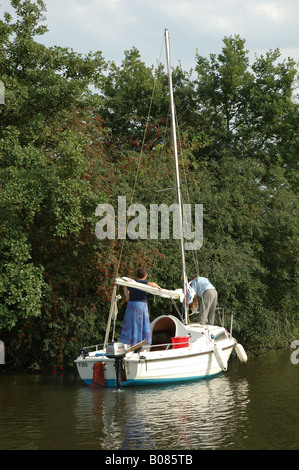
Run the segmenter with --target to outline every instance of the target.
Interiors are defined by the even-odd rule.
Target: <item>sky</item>
[[[115,61],[119,66],[124,57],[124,51],[136,47],[139,51],[142,59],[148,66],[157,64],[160,59],[165,27],[170,31],[171,62],[174,67],[180,62],[184,70],[194,69],[196,53],[207,58],[211,54],[219,54],[223,46],[223,37],[237,35],[246,40],[245,48],[249,50],[250,63],[254,61],[255,56],[263,55],[271,49],[280,48],[282,60],[290,57],[299,63],[299,0],[146,0],[45,0],[47,8],[45,15],[49,31],[37,40],[48,46],[56,45],[69,48],[84,55],[90,52],[101,51],[105,61]],[[10,0],[0,0],[0,19],[5,11],[10,11]]]

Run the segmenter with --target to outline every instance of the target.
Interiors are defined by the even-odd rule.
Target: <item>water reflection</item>
[[[292,365],[289,352],[267,354],[263,357],[251,357],[246,366],[231,360],[228,372],[214,379],[182,384],[175,386],[124,389],[121,393],[110,389],[90,389],[79,379],[78,374],[41,375],[0,375],[0,450],[26,449],[113,450],[183,450],[210,449],[299,449],[299,401],[298,397],[299,381],[299,365]]]
[[[53,376],[17,374],[9,375],[0,376],[0,450],[12,450],[67,449],[73,439],[73,411],[75,404],[75,395],[70,392],[77,383],[71,375],[59,375]]]
[[[182,384],[176,386],[139,388],[125,389],[121,392],[101,389],[89,390],[89,395],[84,391],[78,392],[78,402],[76,409],[80,414],[78,419],[82,433],[82,422],[86,428],[90,428],[90,422],[96,417],[98,430],[99,448],[109,450],[125,450],[132,449],[156,450],[218,448],[223,442],[227,445],[234,440],[234,435],[242,429],[247,418],[248,392],[248,384],[245,378],[232,382],[225,375],[214,379]],[[89,409],[93,411],[82,417],[82,411]]]

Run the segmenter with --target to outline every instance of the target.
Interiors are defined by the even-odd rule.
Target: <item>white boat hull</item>
[[[123,359],[121,387],[136,385],[165,384],[206,378],[214,376],[227,369],[222,365],[227,363],[236,344],[235,340],[222,327],[204,327],[198,324],[185,326],[173,317],[169,316],[179,329],[190,338],[189,345],[176,349],[175,345],[161,346],[167,348],[162,350],[156,350],[151,346],[140,353],[130,352]],[[98,363],[102,363],[102,385],[109,387],[116,387],[117,383],[116,376],[115,359],[106,357],[106,350],[93,350],[86,357],[80,356],[75,360],[79,374],[83,381],[90,385],[94,382],[94,372]],[[160,317],[160,322],[167,317]],[[217,344],[217,351],[213,350]],[[219,350],[221,356],[219,361]]]

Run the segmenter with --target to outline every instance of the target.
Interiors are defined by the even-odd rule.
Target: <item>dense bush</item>
[[[0,78],[5,85],[5,104],[0,104],[0,273],[0,336],[6,346],[8,364],[15,367],[30,368],[63,367],[71,364],[81,346],[103,340],[115,274],[134,276],[137,266],[143,264],[150,268],[150,278],[168,288],[178,288],[181,283],[180,258],[177,240],[103,240],[95,238],[96,206],[105,202],[117,207],[118,196],[126,196],[128,203],[142,203],[147,209],[151,203],[172,204],[175,200],[175,191],[155,192],[159,189],[173,186],[172,158],[168,120],[167,76],[161,64],[156,70],[143,64],[137,48],[125,52],[125,58],[120,66],[105,61],[100,52],[91,53],[84,57],[60,46],[48,48],[37,42],[36,37],[47,32],[42,24],[45,5],[42,0],[11,0],[17,18],[7,15],[0,22]],[[195,272],[210,278],[219,291],[219,302],[229,315],[234,314],[235,334],[249,346],[279,347],[298,336],[297,282],[298,210],[297,198],[298,106],[293,89],[297,73],[295,63],[290,59],[279,62],[280,50],[270,51],[250,66],[244,40],[236,36],[224,39],[221,54],[207,58],[196,56],[197,65],[193,74],[176,67],[173,71],[174,91],[180,131],[180,163],[184,202],[204,205],[204,243],[200,251],[186,253],[188,274]],[[150,299],[151,318],[172,308],[167,303]],[[120,327],[125,304],[121,300],[116,335]]]

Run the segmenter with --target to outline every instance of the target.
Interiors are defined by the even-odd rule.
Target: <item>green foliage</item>
[[[168,288],[181,286],[180,258],[178,240],[98,240],[95,236],[95,207],[104,201],[117,207],[118,196],[127,196],[127,204],[142,203],[148,210],[152,203],[171,205],[175,200],[175,191],[157,191],[173,186],[172,156],[169,131],[167,77],[163,66],[146,67],[136,47],[126,52],[122,64],[106,63],[100,52],[82,55],[58,46],[47,48],[34,39],[45,33],[43,1],[11,0],[17,19],[6,14],[0,22],[0,78],[5,84],[5,105],[0,105],[0,329],[11,366],[35,369],[70,365],[81,346],[103,340],[115,274],[134,277],[137,266],[143,264],[148,267],[151,279]],[[235,335],[248,346],[274,347],[284,345],[298,334],[298,252],[298,206],[297,197],[298,109],[293,87],[297,72],[295,63],[290,59],[279,63],[279,49],[257,58],[250,68],[245,40],[237,36],[224,38],[222,53],[205,58],[198,56],[195,75],[178,66],[173,71],[173,85],[180,130],[182,188],[184,203],[201,203],[204,207],[204,245],[198,253],[186,252],[188,274],[197,273],[209,277],[219,292],[219,302],[228,315],[234,314]],[[169,312],[171,306],[164,301],[149,299],[151,316]],[[115,334],[120,330],[125,304],[122,299]]]

